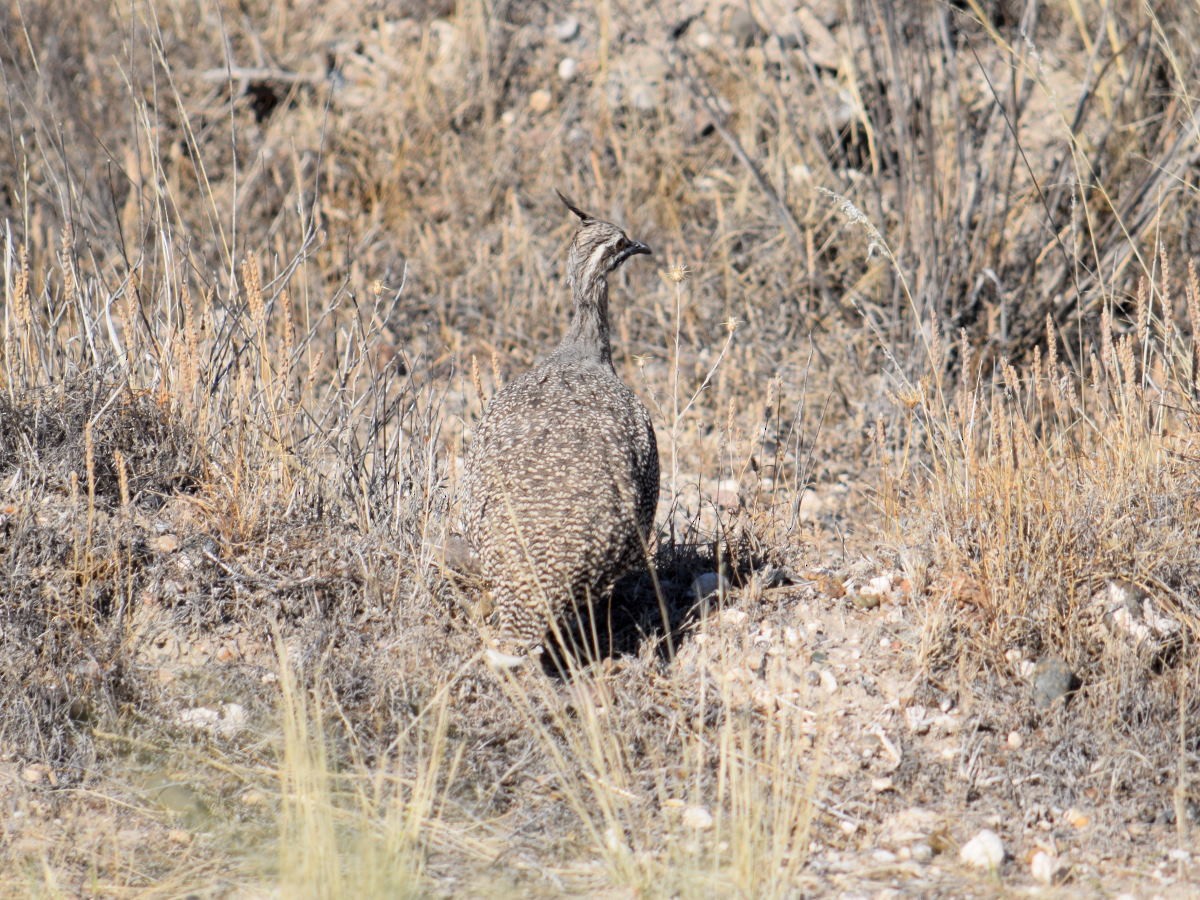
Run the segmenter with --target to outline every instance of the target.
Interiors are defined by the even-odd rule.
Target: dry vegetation
[[[1200,799],[1200,453],[1198,244],[1200,10],[1186,2],[742,3],[550,5],[537,3],[92,0],[62,4],[5,0],[0,10],[2,295],[0,400],[0,890],[13,895],[793,895],[896,890],[961,896],[1029,886],[1057,892],[1190,891]],[[477,660],[481,590],[442,565],[464,443],[487,395],[556,340],[567,313],[560,268],[572,225],[553,197],[556,186],[655,247],[654,266],[627,266],[613,290],[617,367],[652,407],[664,463],[656,577],[621,587],[591,655],[558,654],[547,672],[500,678]],[[1010,857],[993,873],[960,863],[957,848],[985,825],[1001,833]]]

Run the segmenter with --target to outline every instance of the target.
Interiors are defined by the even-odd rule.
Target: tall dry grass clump
[[[928,590],[921,657],[935,678],[949,680],[997,717],[998,703],[1015,703],[997,727],[1015,727],[1028,715],[1051,715],[1071,737],[1071,750],[1045,760],[1043,774],[1062,797],[1072,796],[1077,775],[1103,782],[1104,796],[1152,811],[1162,784],[1182,841],[1194,814],[1195,788],[1186,772],[1196,747],[1200,557],[1194,537],[1198,498],[1196,375],[1200,349],[1195,340],[1200,294],[1194,264],[1176,278],[1164,252],[1155,280],[1141,282],[1134,320],[1121,328],[1106,309],[1098,336],[1084,345],[1085,368],[1078,368],[1060,355],[1060,334],[1048,320],[1045,343],[1024,363],[986,366],[964,340],[957,350],[969,369],[952,389],[932,377],[897,399],[910,417],[908,437],[896,443],[880,435],[881,501],[892,523],[905,533],[897,548],[910,573]],[[1042,695],[1037,680],[1047,660],[1062,660],[1072,674],[1071,693]],[[947,346],[934,336],[930,371],[937,373]]]

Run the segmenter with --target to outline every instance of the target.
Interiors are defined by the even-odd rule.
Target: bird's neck
[[[608,284],[603,274],[584,281],[576,281],[573,285],[573,311],[569,327],[560,344],[559,353],[568,352],[586,359],[612,366],[608,309]]]

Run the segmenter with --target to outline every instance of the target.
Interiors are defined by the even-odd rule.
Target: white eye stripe
[[[623,235],[618,234],[598,244],[590,251],[584,271],[589,273],[604,268],[605,259],[615,253],[625,239]]]

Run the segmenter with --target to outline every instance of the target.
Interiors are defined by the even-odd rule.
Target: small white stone
[[[875,793],[884,793],[894,789],[894,781],[889,777],[884,776],[871,779],[871,790]]]
[[[569,82],[574,79],[578,71],[578,63],[573,57],[565,57],[560,62],[558,66],[558,76],[564,82]]]
[[[536,114],[544,113],[549,110],[553,102],[553,98],[550,92],[544,89],[540,89],[534,91],[529,98],[529,109]]]
[[[725,586],[724,580],[717,572],[706,572],[697,576],[693,581],[691,586],[693,595],[700,601],[720,592]],[[738,610],[725,610],[721,615],[721,624],[735,624],[739,626],[745,622],[748,616],[745,612]],[[739,616],[737,622],[733,621],[732,612]]]
[[[912,845],[911,850],[912,859],[920,863],[927,863],[932,859],[933,853],[932,849],[928,843],[923,842],[919,842]]]
[[[998,869],[1005,856],[1005,851],[1002,840],[995,832],[984,828],[962,847],[960,851],[960,859],[965,863],[974,867],[990,871]]]
[[[554,32],[557,39],[564,42],[570,41],[579,35],[580,27],[580,23],[576,18],[570,17],[559,22],[555,27]]]
[[[1015,750],[1020,749],[1023,745],[1023,738],[1020,733],[1016,731],[1011,731],[1007,737],[1007,744],[1010,749]]]
[[[722,611],[719,617],[719,623],[723,626],[740,627],[744,625],[749,618],[747,613],[743,610],[730,608]],[[698,594],[701,589],[708,588],[710,592],[717,590],[715,583],[710,587],[711,582],[706,582],[702,584],[693,584],[694,591]],[[699,582],[706,577],[702,575],[695,581]],[[712,575],[716,578],[715,573],[706,573]]]
[[[1058,858],[1042,849],[1034,853],[1030,861],[1030,869],[1032,877],[1041,884],[1048,885],[1053,883],[1059,867]]]
[[[221,705],[221,720],[216,728],[217,732],[227,737],[231,737],[236,735],[245,728],[248,717],[246,709],[239,703],[226,703]]]
[[[927,842],[928,838],[939,828],[940,818],[934,811],[920,807],[910,807],[889,815],[882,824],[879,835],[879,842],[882,846],[895,849],[919,842]]]
[[[813,177],[812,172],[809,166],[801,164],[793,164],[789,169],[789,176],[793,182],[803,184],[811,182]],[[803,507],[800,514],[803,519]]]
[[[688,806],[683,812],[682,817],[682,821],[684,825],[694,830],[701,831],[710,829],[714,823],[713,817],[709,811],[704,807],[700,806]]]
[[[893,584],[893,580],[891,575],[884,574],[871,579],[859,590],[860,594],[866,596],[879,596],[889,594],[892,590]]]
[[[203,707],[195,707],[183,711],[178,714],[178,721],[183,725],[201,730],[214,731],[220,722],[220,714],[214,709]]]
[[[904,709],[904,719],[909,730],[916,734],[924,734],[928,732],[930,728],[930,722],[927,708],[919,704],[915,704]]]
[[[48,775],[49,770],[46,766],[39,764],[33,764],[24,767],[21,772],[22,780],[30,784],[38,784],[46,780]]]
[[[658,93],[653,85],[644,82],[633,85],[629,93],[629,98],[633,107],[641,112],[650,112],[656,108],[658,101]]]
[[[872,860],[878,864],[883,865],[888,865],[896,862],[897,858],[896,854],[884,849],[878,849],[872,852]]]

